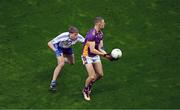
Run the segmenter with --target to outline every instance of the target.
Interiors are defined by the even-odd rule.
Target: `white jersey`
[[[58,46],[64,48],[68,48],[77,43],[78,42],[82,42],[83,43],[85,39],[84,38],[83,36],[79,34],[77,35],[77,39],[75,40],[70,39],[70,33],[69,32],[65,32],[61,34],[54,38],[52,41],[53,44],[58,44]]]

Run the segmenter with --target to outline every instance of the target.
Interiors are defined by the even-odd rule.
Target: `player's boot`
[[[85,100],[90,101],[90,97],[88,89],[84,88],[82,92]]]
[[[56,85],[56,83],[55,82],[51,82],[50,87],[50,91],[56,91],[57,90]]]

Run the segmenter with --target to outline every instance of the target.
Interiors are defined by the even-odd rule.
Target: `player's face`
[[[102,19],[100,23],[99,21],[99,25],[100,29],[103,29],[105,26],[105,21],[103,20]]]
[[[72,40],[76,40],[77,38],[78,33],[71,33],[70,37]]]

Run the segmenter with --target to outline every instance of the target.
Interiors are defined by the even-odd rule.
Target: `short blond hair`
[[[98,16],[99,17],[95,17],[94,21],[94,25],[95,24],[102,21],[103,20],[104,20],[102,17]]]

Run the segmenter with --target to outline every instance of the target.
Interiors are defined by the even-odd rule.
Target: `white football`
[[[117,49],[113,49],[111,52],[111,56],[116,59],[122,57],[122,51],[120,49],[116,48]]]

